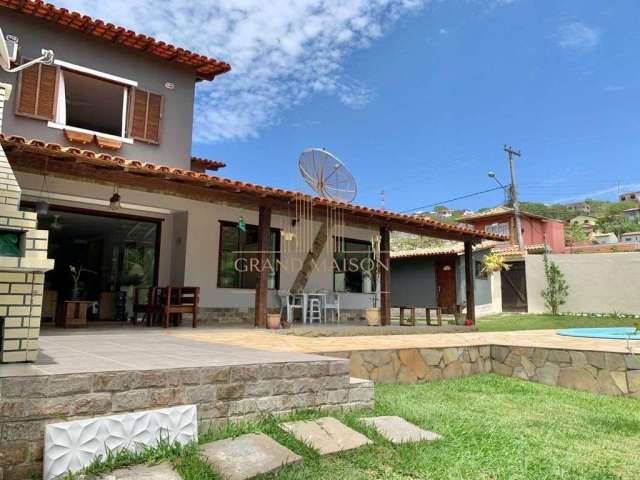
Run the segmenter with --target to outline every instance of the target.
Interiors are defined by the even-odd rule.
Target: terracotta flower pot
[[[271,313],[267,315],[267,328],[270,329],[280,329],[281,327],[281,317],[280,313]]]
[[[365,317],[367,321],[368,326],[380,326],[381,322],[381,312],[380,308],[366,308],[365,311]]]

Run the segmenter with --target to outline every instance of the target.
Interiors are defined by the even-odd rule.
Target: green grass
[[[262,479],[312,480],[317,479],[363,480],[382,479],[512,480],[531,479],[596,480],[637,479],[640,466],[640,410],[636,399],[601,396],[550,387],[494,375],[485,375],[462,379],[407,386],[382,385],[376,386],[376,408],[372,411],[362,411],[336,415],[342,421],[371,438],[375,444],[344,453],[322,457],[281,430],[276,419],[268,418],[256,423],[229,426],[222,431],[203,435],[200,443],[250,432],[264,432],[303,457],[303,464],[286,467]],[[393,445],[358,422],[358,416],[371,415],[399,415],[422,427],[442,434],[445,438],[437,442]],[[177,467],[184,480],[218,479],[192,447],[179,451],[165,446],[164,453]],[[313,418],[322,414],[302,413],[292,418]]]
[[[580,327],[594,327],[633,326],[640,321],[640,319],[628,318],[630,317],[621,318],[614,316],[556,316],[544,314],[502,314],[498,315],[485,317],[477,319],[477,329],[482,332],[546,329],[556,329]]]

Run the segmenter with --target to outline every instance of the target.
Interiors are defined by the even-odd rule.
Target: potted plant
[[[81,265],[77,267],[73,265],[69,265],[70,272],[72,277],[73,283],[72,291],[71,296],[72,300],[79,300],[81,291],[80,286],[80,282],[82,274],[86,272],[94,274],[97,272],[85,268]]]
[[[281,327],[281,312],[279,312],[271,311],[267,313],[267,328],[270,329],[280,329]]]

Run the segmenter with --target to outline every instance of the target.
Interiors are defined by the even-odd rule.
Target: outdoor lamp
[[[118,192],[117,185],[114,189],[114,194],[110,197],[109,202],[109,207],[113,210],[117,210],[121,208],[121,197]]]

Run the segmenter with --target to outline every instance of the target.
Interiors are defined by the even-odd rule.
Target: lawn
[[[578,480],[637,479],[640,468],[640,410],[638,400],[594,395],[556,388],[494,375],[485,375],[455,380],[408,386],[378,385],[376,389],[376,406],[373,412],[364,411],[335,415],[342,421],[365,434],[374,441],[373,445],[331,456],[321,457],[282,431],[274,418],[267,418],[257,423],[229,427],[220,433],[202,435],[203,442],[248,432],[262,431],[304,457],[303,465],[288,466],[262,478],[301,480],[439,479],[464,480],[574,479]],[[422,427],[442,434],[445,439],[432,443],[393,445],[357,421],[358,416],[371,415],[399,415]],[[186,480],[218,479],[194,448],[187,448],[182,453],[168,450],[159,456],[173,457],[173,462]],[[293,418],[310,418],[319,414],[306,412]]]
[[[592,327],[633,326],[640,321],[640,319],[627,317],[621,318],[614,316],[557,316],[545,314],[501,314],[477,319],[477,329],[482,332],[501,331],[530,330],[541,329],[556,329],[580,327]]]

